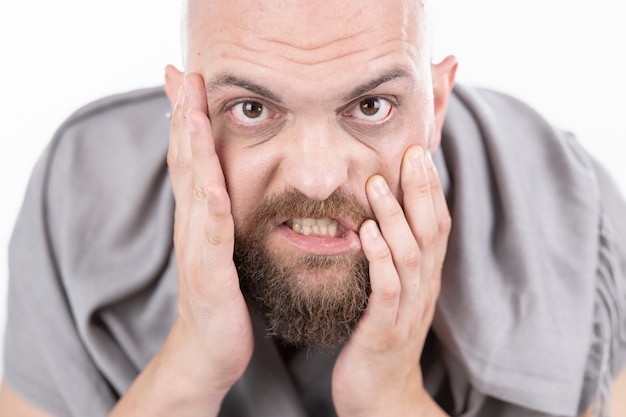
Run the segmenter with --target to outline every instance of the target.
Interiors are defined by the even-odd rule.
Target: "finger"
[[[369,202],[379,223],[382,235],[390,250],[397,273],[400,279],[402,289],[401,304],[403,299],[416,300],[419,289],[420,268],[422,255],[400,204],[392,193],[383,177],[379,175],[374,175],[367,181],[366,188]]]
[[[438,228],[429,178],[429,160],[427,155],[421,147],[416,146],[408,148],[403,159],[401,174],[401,185],[403,192],[405,215],[422,254],[421,276],[427,281],[432,275],[435,263],[434,253],[439,237]]]
[[[191,142],[188,129],[189,125],[187,121],[187,116],[191,109],[196,109],[207,115],[207,101],[201,77],[196,74],[187,74],[184,78],[183,86],[184,90],[184,99],[182,109],[180,131],[177,152],[178,162],[183,169],[185,174],[191,174],[192,160]]]
[[[215,144],[209,119],[206,114],[196,109],[190,109],[187,115],[188,129],[190,133],[190,140],[192,156],[192,164],[195,188],[205,188],[212,185],[225,188],[225,180],[219,158],[216,152]]]
[[[165,69],[165,81],[164,90],[171,104],[173,109],[177,101],[178,93],[179,89],[183,86],[184,73],[175,68],[173,65],[167,65]]]
[[[403,192],[403,199],[405,214],[408,222],[422,252],[428,251],[437,243],[437,239],[439,235],[429,177],[430,170],[427,167],[429,159],[423,149],[418,146],[411,146],[406,152],[403,159],[401,173],[401,185]]]
[[[194,179],[193,175],[191,146],[186,116],[189,109],[206,109],[206,99],[201,77],[195,73],[185,76],[183,85],[179,90],[177,102],[172,117],[168,155],[168,162],[173,189],[176,202],[174,240],[179,247],[183,242],[179,241],[178,236],[186,236],[188,215],[193,196]]]
[[[176,102],[173,108],[171,120],[169,139],[167,155],[167,161],[171,176],[175,178],[179,170],[176,165],[178,161],[178,151],[181,129],[181,124],[184,122],[183,111],[184,91],[182,86],[178,89]],[[174,190],[175,194],[176,190]]]
[[[182,116],[184,123],[181,122],[180,131],[178,138],[177,159],[176,163],[179,169],[176,186],[180,188],[180,194],[181,202],[184,207],[188,207],[192,200],[193,188],[195,184],[194,178],[192,146],[187,117],[191,111],[198,111],[206,116],[207,114],[207,100],[202,78],[197,74],[189,73],[184,78],[184,99],[182,112]]]
[[[379,330],[391,328],[395,325],[398,311],[401,289],[400,281],[389,248],[381,235],[378,225],[372,220],[367,220],[362,225],[359,233],[363,250],[369,264],[371,290],[366,311],[363,318],[363,326],[375,335],[381,334]]]
[[[199,74],[193,73],[189,73],[184,76],[183,83],[185,91],[185,113],[190,109],[194,108],[200,110],[203,114],[208,114],[208,108],[206,92],[203,79]]]
[[[439,260],[443,261],[447,248],[447,244],[452,225],[452,221],[445,195],[438,173],[432,158],[432,155],[428,154],[427,164],[427,168],[434,210],[437,223],[438,232],[442,237],[438,242],[436,250],[436,255]]]
[[[210,274],[213,278],[212,285],[218,285],[221,280],[230,285],[238,284],[237,280],[232,281],[232,260],[234,240],[234,228],[230,205],[230,201],[225,187],[225,183],[219,160],[215,150],[210,124],[207,115],[196,109],[190,109],[187,115],[192,153],[194,184],[192,201],[189,213],[188,242],[190,248],[200,248],[200,256],[193,256],[197,260],[201,260],[199,266],[205,274],[195,274],[194,278],[201,281]],[[203,282],[194,282],[194,287],[204,287]]]
[[[420,248],[422,256],[422,262],[420,268],[422,291],[418,294],[420,306],[430,312],[434,306],[438,291],[440,279],[440,270],[445,252],[445,243],[447,239],[447,233],[440,229],[440,225],[447,212],[441,205],[445,205],[445,199],[430,154],[425,152],[419,147],[411,147],[407,151],[403,160],[401,175],[401,185],[403,190],[405,211],[408,222]],[[407,317],[414,313],[414,309],[407,305]]]
[[[178,98],[174,107],[171,122],[169,141],[167,156],[167,161],[173,193],[176,201],[175,207],[174,224],[174,242],[176,247],[180,246],[179,237],[185,233],[187,223],[186,218],[188,211],[188,204],[184,204],[184,193],[181,189],[181,184],[185,181],[181,178],[189,168],[189,164],[182,162],[179,158],[178,151],[184,123],[183,111],[184,91],[182,85],[178,91]]]
[[[193,187],[189,226],[189,233],[203,232],[202,241],[196,241],[192,244],[205,248],[203,255],[204,267],[210,270],[217,268],[226,260],[227,265],[231,264],[234,235],[233,221],[230,209],[230,203],[226,189],[224,176],[216,150],[210,122],[206,113],[206,98],[201,78],[189,75],[186,79],[190,107],[187,111],[186,116],[190,141],[193,178]]]

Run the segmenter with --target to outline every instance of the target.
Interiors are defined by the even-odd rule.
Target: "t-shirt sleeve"
[[[55,203],[63,199],[62,178],[52,188],[48,179],[55,170],[54,161],[58,140],[50,144],[33,171],[9,246],[9,280],[7,322],[5,338],[4,379],[9,386],[29,403],[57,417],[105,415],[115,402],[113,394],[91,360],[79,337],[59,271],[51,229],[62,230],[64,224],[53,223],[56,219],[51,216]]]

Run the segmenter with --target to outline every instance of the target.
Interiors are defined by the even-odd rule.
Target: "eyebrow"
[[[255,83],[248,79],[227,73],[220,73],[210,81],[206,83],[206,90],[208,95],[216,92],[223,87],[227,87],[236,86],[247,90],[253,93],[280,104],[283,103],[279,96],[268,89]]]
[[[215,93],[224,87],[239,87],[282,105],[282,99],[276,94],[270,90],[246,78],[227,73],[220,73],[210,81],[206,83],[206,90],[209,95]],[[345,101],[350,101],[363,95],[385,83],[397,79],[403,79],[412,85],[416,81],[408,70],[402,67],[397,67],[384,72],[374,79],[367,81],[350,91],[344,98]]]
[[[402,67],[397,67],[382,73],[381,75],[354,88],[349,94],[344,97],[344,101],[350,101],[363,95],[385,83],[397,79],[405,79],[411,86],[416,82],[410,71]]]

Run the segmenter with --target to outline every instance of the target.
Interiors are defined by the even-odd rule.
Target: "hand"
[[[438,415],[442,412],[424,390],[420,365],[420,358],[428,331],[431,324],[440,287],[441,271],[451,224],[449,213],[436,171],[429,156],[419,146],[408,148],[403,158],[400,181],[403,192],[404,212],[382,177],[377,174],[368,180],[366,190],[369,202],[379,222],[368,220],[361,227],[360,234],[363,250],[369,262],[370,277],[372,290],[366,311],[339,356],[333,372],[332,389],[335,406],[339,416],[383,416]]]
[[[190,377],[195,387],[204,387],[223,396],[243,373],[251,358],[254,343],[249,312],[240,289],[237,272],[233,261],[234,225],[223,173],[216,153],[209,120],[205,90],[202,78],[199,74],[188,74],[182,80],[182,74],[172,67],[168,67],[166,76],[168,97],[172,100],[174,91],[178,92],[173,114],[168,153],[168,162],[176,204],[174,235],[174,243],[178,272],[178,315],[168,341],[173,362]]]

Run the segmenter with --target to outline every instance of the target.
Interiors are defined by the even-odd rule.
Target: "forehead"
[[[399,67],[409,70],[416,79],[429,68],[429,55],[424,47],[426,33],[423,6],[419,0],[346,0],[338,1],[316,0],[188,0],[187,19],[186,71],[200,73],[208,80],[225,71],[272,86],[286,93],[315,94],[323,90],[329,91],[361,83],[354,74],[381,73]]]
[[[344,0],[340,1],[316,0],[188,0],[186,17],[188,53],[190,58],[209,47],[231,42],[263,49],[263,43],[282,45],[283,54],[310,55],[334,47],[340,49],[359,44],[364,48],[381,41],[401,40],[407,42],[416,43],[424,37],[425,16],[423,3],[418,0]]]

